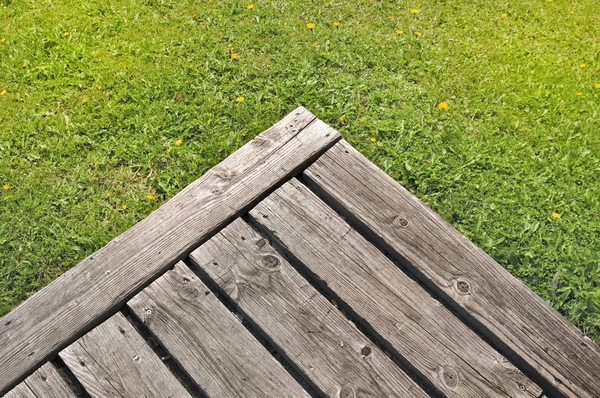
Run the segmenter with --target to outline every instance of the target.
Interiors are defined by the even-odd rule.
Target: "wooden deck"
[[[600,348],[502,267],[342,139],[337,132],[303,108],[298,108],[197,180],[141,222],[77,265],[0,320],[0,394],[9,397],[345,397],[600,397]]]

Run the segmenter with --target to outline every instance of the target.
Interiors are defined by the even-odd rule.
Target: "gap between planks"
[[[339,133],[318,119],[301,106],[251,141],[205,174],[149,216],[65,273],[2,318],[0,325],[0,394],[5,393],[59,351],[86,333],[116,312],[122,305],[218,230],[257,203],[270,192],[303,169],[339,140]]]

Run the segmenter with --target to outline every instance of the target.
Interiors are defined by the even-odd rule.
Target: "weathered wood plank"
[[[94,398],[125,397],[191,397],[185,389],[122,314],[117,313],[59,353],[60,357],[89,394]]]
[[[22,382],[16,386],[3,397],[8,398],[38,398],[31,390],[27,385],[26,383]]]
[[[427,396],[416,383],[412,380],[350,322],[244,221],[237,219],[191,254],[190,258],[200,271],[206,273],[236,303],[239,310],[255,324],[306,377],[324,394],[331,397],[345,396],[352,393],[360,397],[423,397]]]
[[[47,362],[26,379],[18,385],[5,396],[7,398],[15,398],[19,397],[32,398],[75,398],[76,395],[66,382],[52,363]]]
[[[24,381],[30,388],[38,398],[75,398],[76,396],[72,389],[59,373],[55,366],[51,363],[47,362]]]
[[[274,126],[261,134],[182,191],[152,214],[68,271],[1,319],[0,330],[0,394],[8,390],[54,354],[112,314],[127,300],[220,228],[250,206],[268,191],[299,170],[339,139],[339,134],[303,108],[298,108]]]
[[[363,319],[439,390],[449,397],[538,397],[542,390],[528,379],[402,271],[300,182],[292,179],[251,210],[250,215],[273,234],[277,240],[357,314]]]
[[[600,397],[600,348],[540,298],[435,213],[344,141],[336,145],[306,170],[305,175],[310,185],[344,209],[348,216],[356,219],[368,229],[378,241],[414,272],[420,280],[445,299],[449,305],[464,316],[482,333],[493,341],[546,390],[553,389],[567,396],[586,397]]]
[[[309,397],[300,386],[236,318],[183,263],[177,263],[173,270],[169,271],[129,301],[128,305],[199,387],[210,397]]]

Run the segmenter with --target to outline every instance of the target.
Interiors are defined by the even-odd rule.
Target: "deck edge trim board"
[[[128,300],[217,231],[277,187],[307,166],[339,140],[339,133],[315,117],[312,113],[300,107],[259,135],[187,187],[153,213],[66,272],[6,315],[0,321],[0,394],[4,393],[28,376],[46,360],[112,315]]]
[[[510,358],[550,395],[594,397],[600,395],[600,380],[594,378],[594,374],[600,374],[600,348],[526,286],[514,277],[459,232],[346,142],[342,140],[304,171],[303,177],[310,187],[349,219],[354,219],[380,244],[445,301],[447,305],[466,317],[470,324],[499,347],[502,353]],[[502,292],[492,285],[491,279],[501,282]],[[351,196],[340,194],[351,188],[355,193]],[[443,255],[439,252],[445,247],[452,248]],[[467,282],[458,286],[457,282]]]

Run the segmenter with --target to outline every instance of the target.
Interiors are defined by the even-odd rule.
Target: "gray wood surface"
[[[60,356],[71,371],[89,394],[92,398],[125,397],[161,397],[180,398],[191,397],[185,389],[129,322],[121,313],[117,313],[59,353]]]
[[[59,373],[55,366],[51,363],[47,362],[39,368],[31,375],[7,394],[6,398],[28,397],[35,398],[75,398],[76,395],[68,384]]]
[[[16,386],[3,397],[7,398],[37,398],[36,396],[27,385],[27,384],[23,382]]]
[[[301,387],[236,318],[183,263],[177,263],[173,270],[169,271],[133,298],[128,304],[132,311],[139,317],[175,360],[208,396],[217,398],[236,397],[309,397]]]
[[[195,265],[209,276],[236,304],[238,309],[256,325],[305,376],[326,396],[336,397],[354,393],[358,397],[423,397],[427,396],[416,383],[412,380],[350,322],[244,221],[237,219],[191,254],[190,258]]]
[[[7,391],[62,348],[69,344],[115,312],[123,303],[179,260],[183,258],[200,243],[259,199],[264,193],[295,173],[339,139],[339,134],[303,108],[298,108],[271,128],[262,133],[186,188],[149,216],[68,271],[5,316],[0,321],[0,394]]]
[[[304,172],[309,184],[345,208],[348,216],[355,217],[389,250],[406,264],[419,279],[443,297],[451,306],[465,317],[528,372],[546,389],[554,389],[567,396],[578,397],[600,397],[600,348],[539,297],[504,269],[434,212],[359,153],[343,140],[336,145]]]
[[[277,240],[357,314],[371,326],[440,391],[450,397],[538,397],[542,390],[527,378],[410,278],[300,182],[294,179],[277,190],[253,209],[250,215],[273,234]]]
[[[72,389],[52,363],[47,362],[24,381],[38,398],[67,398],[71,397],[75,398],[76,396]]]

